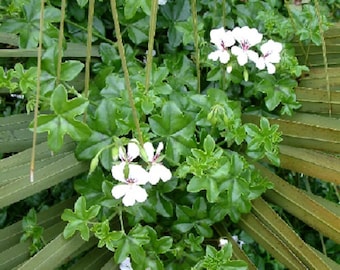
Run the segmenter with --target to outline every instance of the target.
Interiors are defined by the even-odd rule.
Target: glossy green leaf
[[[90,236],[90,231],[88,226],[88,222],[96,217],[100,209],[100,205],[91,206],[88,210],[86,207],[86,201],[84,197],[79,197],[75,204],[74,209],[74,213],[72,210],[68,209],[65,210],[61,217],[65,221],[69,221],[64,230],[64,236],[66,239],[72,237],[76,231],[79,231],[81,236],[83,240],[88,241]]]
[[[51,97],[51,107],[55,114],[47,115],[39,115],[38,120],[38,125],[37,132],[48,132],[48,141],[49,145],[53,151],[58,151],[61,147],[63,143],[63,139],[65,134],[69,134],[74,140],[79,141],[84,140],[90,136],[91,132],[87,125],[75,119],[76,116],[82,114],[85,110],[88,104],[87,100],[83,98],[74,98],[70,100],[67,100],[67,92],[63,85],[59,85],[54,91]]]
[[[171,102],[167,102],[162,109],[161,115],[155,115],[151,116],[149,120],[152,131],[159,136],[167,140],[166,146],[167,144],[166,153],[167,157],[176,162],[179,162],[180,156],[184,155],[190,151],[190,147],[194,146],[193,140],[191,139],[194,133],[194,124],[190,115],[185,114],[181,111],[175,103]]]

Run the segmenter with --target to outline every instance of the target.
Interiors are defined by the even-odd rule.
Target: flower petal
[[[258,61],[259,57],[257,53],[251,50],[248,50],[247,53],[248,58],[255,63]]]
[[[144,143],[143,147],[147,155],[149,163],[150,162],[154,161],[153,160],[155,150],[151,142],[148,142]]]
[[[126,182],[126,178],[124,176],[124,172],[125,162],[121,162],[120,164],[112,166],[111,172],[114,179],[115,179],[122,182]]]
[[[117,199],[121,198],[122,197],[127,193],[128,193],[130,189],[129,185],[125,184],[119,184],[113,187],[111,192],[113,197]]]
[[[221,51],[217,50],[216,51],[209,53],[208,58],[210,60],[217,61],[219,59]]]
[[[127,150],[127,157],[128,161],[132,161],[133,160],[137,157],[138,157],[140,153],[138,145],[136,141],[134,140],[130,140],[132,141],[128,143]]]
[[[266,63],[267,69],[269,74],[274,74],[276,70],[275,66],[271,63]]]
[[[228,52],[226,51],[222,51],[219,56],[220,60],[221,63],[224,64],[228,63],[230,59],[230,56]]]
[[[220,28],[211,30],[210,33],[210,41],[220,49],[222,49],[221,44],[222,39],[221,38],[225,33],[225,31],[223,27]]]
[[[172,175],[171,171],[163,165],[158,163],[154,163],[151,167],[149,171],[149,182],[153,185],[157,184],[158,183],[160,179],[164,182],[165,182],[171,179]]]
[[[149,178],[149,174],[148,173],[142,166],[134,164],[129,164],[129,179],[133,179],[137,185],[143,185],[147,183]]]
[[[162,142],[161,141],[158,145],[156,152],[156,155],[159,156],[161,152],[164,148],[164,146]]]
[[[134,205],[136,201],[140,202],[144,202],[147,198],[147,194],[145,190],[141,187],[133,184],[129,186],[129,190],[126,193],[122,201],[125,206],[130,206]]]
[[[237,56],[237,60],[240,66],[244,66],[248,61],[248,57],[246,53],[242,53]]]

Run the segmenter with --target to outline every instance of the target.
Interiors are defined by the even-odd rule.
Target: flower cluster
[[[155,185],[161,180],[165,182],[171,179],[172,175],[171,171],[161,163],[161,152],[163,149],[163,143],[159,143],[156,151],[150,142],[144,143],[142,151],[146,154],[141,156],[140,146],[136,140],[131,140],[127,146],[127,151],[124,147],[119,148],[119,155],[120,163],[112,167],[111,171],[113,178],[121,182],[112,188],[112,194],[114,198],[118,199],[123,197],[122,201],[125,206],[131,206],[138,202],[144,202],[147,198],[147,192],[142,186],[148,183]],[[140,165],[132,162],[140,155],[148,164],[148,171]]]
[[[268,73],[271,74],[275,73],[276,69],[273,64],[280,62],[280,53],[282,49],[282,44],[274,41],[270,40],[260,46],[261,55],[252,49],[262,41],[263,35],[256,29],[245,26],[243,27],[236,27],[232,30],[225,31],[223,27],[211,30],[210,34],[211,42],[216,46],[217,50],[208,54],[208,59],[215,61],[219,60],[222,64],[226,64],[230,61],[231,54],[235,56],[239,65],[244,66],[249,60],[255,63],[256,67],[261,70],[267,68]],[[231,67],[230,65],[226,71],[231,72]]]

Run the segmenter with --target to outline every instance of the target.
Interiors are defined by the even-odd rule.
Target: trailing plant
[[[49,1],[41,11],[39,1],[21,1],[21,8],[12,6],[15,1],[6,1],[5,8],[9,15],[1,20],[0,31],[19,35],[19,49],[35,48],[38,44],[44,48],[40,66],[31,61],[6,69],[0,68],[0,85],[25,96],[27,112],[39,108],[40,113],[30,125],[31,129],[39,133],[47,132],[48,145],[54,153],[60,151],[67,135],[77,143],[75,154],[78,159],[90,161],[88,175],[77,179],[73,188],[80,194],[72,209],[66,209],[60,217],[67,222],[63,235],[67,240],[77,234],[85,241],[96,238],[98,247],[113,251],[114,263],[132,269],[247,269],[247,262],[233,257],[231,241],[224,242],[215,226],[222,223],[234,228],[252,208],[252,202],[273,186],[272,182],[260,173],[253,162],[265,160],[275,166],[280,167],[279,144],[282,140],[278,125],[269,123],[268,116],[291,116],[300,106],[295,95],[296,79],[308,68],[299,64],[289,43],[296,35],[302,41],[320,44],[319,25],[309,23],[316,13],[313,5],[305,4],[299,9],[293,9],[279,1],[146,1],[114,0],[97,3],[85,0],[69,3],[67,9],[59,8],[61,1]],[[79,60],[61,59],[71,42],[88,42],[85,65]],[[26,227],[25,238],[33,237],[33,252],[41,247],[39,226]],[[260,115],[259,125],[243,121],[245,113]],[[81,76],[85,66],[85,90],[74,87],[74,81]],[[66,12],[65,33],[58,32],[57,23]],[[90,47],[97,44],[100,57],[91,62]],[[25,220],[36,221],[32,211]],[[324,30],[329,25],[324,17],[321,26]],[[44,22],[40,24],[39,14],[44,14]],[[40,91],[35,88],[38,79]],[[86,21],[86,6],[89,13]]]

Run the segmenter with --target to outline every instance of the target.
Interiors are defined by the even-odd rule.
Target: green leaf
[[[76,231],[79,231],[81,236],[83,240],[88,241],[90,236],[90,230],[89,232],[88,222],[93,219],[98,215],[100,209],[99,205],[92,206],[88,209],[86,209],[86,202],[85,197],[79,197],[76,202],[74,208],[74,212],[69,209],[65,209],[61,217],[65,221],[69,221],[64,230],[64,236],[66,239],[72,237]]]
[[[140,44],[140,43],[148,41],[149,37],[148,38],[149,25],[149,21],[148,17],[145,17],[131,24],[129,24],[127,29],[128,31],[128,35],[131,40],[134,44]]]
[[[86,5],[87,5],[88,1],[89,0],[77,0],[78,5],[82,8]]]
[[[38,115],[38,125],[37,132],[48,132],[48,142],[49,146],[52,150],[57,152],[61,147],[63,143],[63,138],[65,134],[69,134],[74,140],[79,141],[87,139],[90,136],[91,132],[87,125],[75,119],[76,116],[82,114],[85,110],[88,104],[88,100],[81,98],[74,98],[70,100],[67,100],[67,94],[66,90],[63,85],[59,85],[54,91],[51,97],[51,107],[55,113],[51,115]]]
[[[175,103],[170,101],[165,104],[162,109],[161,115],[154,115],[149,118],[150,127],[155,134],[167,140],[167,144],[166,153],[167,157],[175,162],[179,162],[180,156],[190,153],[190,149],[195,145],[192,139],[194,132],[195,124],[192,120],[192,117],[188,114],[184,114]]]
[[[84,67],[84,64],[79,61],[71,60],[70,60],[61,64],[61,70],[60,79],[63,81],[70,81],[74,79],[81,71]]]
[[[142,246],[149,243],[150,239],[149,240],[148,232],[147,228],[138,224],[130,230],[129,234],[124,236],[117,242],[117,246],[116,251],[114,256],[116,263],[120,263],[127,257],[131,255],[133,261],[138,264],[144,265],[145,259],[145,252]]]

